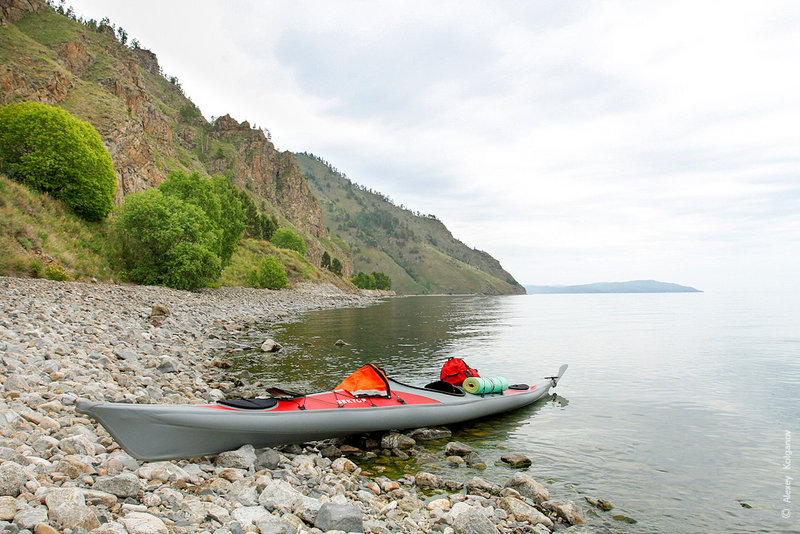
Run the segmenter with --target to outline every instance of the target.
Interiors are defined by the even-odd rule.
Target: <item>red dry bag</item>
[[[479,377],[478,371],[468,366],[462,359],[453,357],[447,360],[447,361],[443,366],[441,372],[440,379],[444,381],[457,386],[461,386],[465,379],[469,377]]]

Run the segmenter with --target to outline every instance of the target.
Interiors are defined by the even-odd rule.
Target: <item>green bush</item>
[[[100,221],[111,211],[116,185],[116,180],[110,155],[103,146],[99,134],[89,123],[77,119],[63,109],[35,102],[23,102],[0,107],[0,172],[5,172],[11,178],[62,200],[78,215],[90,221]]]
[[[267,256],[251,274],[251,285],[259,288],[280,289],[286,286],[288,282],[287,272],[281,262],[276,257]]]
[[[173,171],[164,182],[159,185],[158,189],[166,195],[173,196],[185,202],[199,207],[209,218],[218,231],[217,239],[212,251],[219,256],[223,268],[228,265],[244,231],[244,214],[238,192],[226,177],[218,175],[209,180],[205,178],[197,172],[188,175],[181,171]]]
[[[375,280],[373,276],[360,271],[351,280],[354,285],[359,288],[364,289],[376,289],[376,285]]]
[[[193,290],[211,284],[219,277],[221,270],[221,260],[216,251],[219,246],[221,231],[201,208],[194,204],[182,200],[176,195],[166,194],[158,188],[128,195],[116,210],[111,234],[121,266],[132,282],[149,285],[163,285],[176,288]]]
[[[391,280],[387,275],[382,272],[374,272],[371,274],[367,274],[361,271],[350,280],[357,287],[361,289],[372,289],[387,290],[391,289]]]
[[[71,281],[72,277],[64,268],[55,262],[51,262],[46,265],[44,273],[44,277],[50,280],[59,281]]]
[[[304,239],[288,228],[278,228],[273,235],[271,241],[274,245],[280,248],[284,248],[294,250],[303,255],[306,253],[306,245]]]
[[[373,272],[372,275],[375,281],[376,289],[381,290],[390,290],[392,285],[391,278],[383,272]]]

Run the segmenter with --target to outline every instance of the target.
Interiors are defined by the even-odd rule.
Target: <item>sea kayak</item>
[[[296,443],[370,432],[453,424],[510,411],[529,405],[546,396],[564,374],[568,365],[562,365],[556,376],[548,377],[532,385],[518,385],[498,393],[475,395],[440,381],[421,387],[412,386],[387,378],[389,391],[385,397],[361,396],[341,390],[284,398],[246,399],[207,405],[185,405],[106,403],[78,400],[76,410],[95,418],[129,454],[138,459],[148,461],[188,458],[217,454],[249,443],[257,448]]]

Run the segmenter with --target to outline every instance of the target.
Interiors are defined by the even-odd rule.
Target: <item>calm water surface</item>
[[[497,297],[417,297],[393,299],[365,308],[313,312],[261,334],[272,336],[286,348],[276,357],[247,352],[238,361],[269,383],[309,391],[330,389],[363,363],[376,362],[395,378],[420,385],[437,378],[440,365],[450,356],[461,356],[485,376],[504,375],[513,382],[530,381],[555,373],[562,362],[571,365],[552,398],[512,414],[455,428],[455,438],[478,447],[490,468],[481,473],[462,468],[444,474],[449,478],[481,476],[503,482],[512,471],[494,463],[507,450],[522,452],[533,460],[529,474],[547,483],[554,498],[571,498],[588,510],[584,497],[607,499],[615,508],[589,519],[629,532],[800,532],[800,455],[787,456],[787,448],[800,450],[800,300],[796,295],[698,293],[694,294],[596,295],[540,295]],[[618,513],[638,520],[634,525],[611,518]],[[788,475],[794,494],[785,502]],[[333,345],[338,338],[351,344],[341,348]]]

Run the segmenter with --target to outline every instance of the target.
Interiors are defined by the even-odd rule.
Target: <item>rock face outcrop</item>
[[[16,22],[21,19],[29,13],[41,11],[46,8],[45,3],[34,0],[0,0],[0,26],[5,26]]]
[[[322,237],[324,233],[321,210],[298,166],[293,154],[289,152],[278,152],[262,131],[251,127],[247,121],[240,123],[228,115],[216,119],[213,133],[216,138],[232,141],[236,148],[236,152],[225,157],[212,160],[208,170],[212,173],[221,173],[231,169],[237,186],[249,189],[273,203],[282,207],[286,217],[308,231],[316,237]]]
[[[108,91],[119,99],[127,114],[126,120],[108,122],[103,125],[105,131],[101,133],[112,157],[119,179],[117,193],[118,199],[129,193],[140,191],[156,186],[166,177],[167,172],[157,166],[156,153],[166,158],[174,158],[175,152],[169,118],[162,112],[157,103],[145,88],[138,61],[133,58],[126,58],[109,78],[104,79],[100,82]]]
[[[86,38],[84,34],[79,34],[79,38],[75,40],[63,44],[58,50],[57,54],[63,65],[75,76],[80,77],[84,75],[94,62],[94,58],[89,55],[86,48]]]
[[[315,237],[319,238],[325,235],[321,209],[299,168],[294,156],[290,151],[278,152],[262,130],[252,128],[247,121],[239,123],[228,114],[215,120],[212,138],[229,142],[235,147],[235,152],[224,157],[212,159],[207,165],[209,172],[213,174],[231,171],[236,185],[241,188],[249,190],[279,207],[286,218]],[[310,243],[308,257],[315,263],[319,263],[322,254],[322,250]]]

